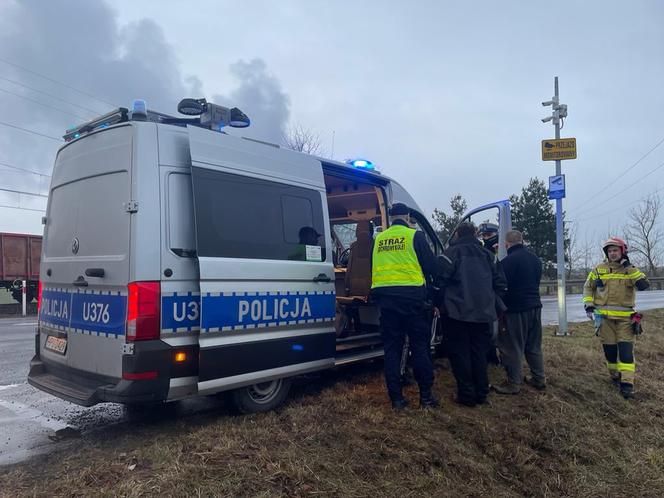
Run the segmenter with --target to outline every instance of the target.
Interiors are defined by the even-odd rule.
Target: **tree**
[[[542,260],[544,273],[550,278],[554,278],[556,274],[556,235],[555,230],[556,224],[554,211],[548,198],[547,189],[543,181],[536,178],[531,178],[528,185],[522,189],[521,195],[510,195],[512,221],[513,227],[522,232],[525,241]]]
[[[435,208],[432,217],[436,230],[441,241],[446,242],[451,236],[454,230],[461,220],[462,216],[467,210],[467,201],[458,193],[451,198],[449,203],[451,210],[451,214],[448,214],[441,210]]]
[[[300,123],[288,128],[282,139],[283,144],[286,148],[314,155],[323,155],[323,150],[321,140],[319,135],[311,130],[304,128]]]
[[[567,270],[567,278],[569,279],[573,278],[573,273],[576,271],[580,271],[584,277],[587,272],[587,262],[589,255],[587,247],[580,246],[578,235],[578,225],[574,224],[566,224],[572,227],[565,230],[565,259]]]
[[[628,243],[631,252],[636,253],[642,258],[649,273],[653,276],[657,276],[657,268],[660,262],[661,256],[660,246],[664,233],[659,224],[659,219],[661,204],[660,198],[655,195],[650,195],[629,211],[628,217],[629,221],[625,229],[625,238]]]

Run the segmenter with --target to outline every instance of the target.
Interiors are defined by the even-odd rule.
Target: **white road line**
[[[0,391],[1,391],[21,386],[26,384],[25,382],[24,383],[5,385],[0,385]]]
[[[18,418],[25,421],[29,420],[37,423],[43,427],[55,431],[71,426],[59,420],[46,416],[40,411],[18,402],[10,402],[0,399],[0,406],[16,414]]]

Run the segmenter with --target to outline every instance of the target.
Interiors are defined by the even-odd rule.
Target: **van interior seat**
[[[357,223],[356,232],[356,241],[351,243],[347,269],[345,277],[346,297],[339,300],[340,303],[347,304],[361,302],[366,302],[371,288],[371,260],[373,248],[373,234],[371,222],[367,220],[362,220]]]

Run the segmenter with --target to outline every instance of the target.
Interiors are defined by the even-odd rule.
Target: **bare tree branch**
[[[659,218],[661,206],[661,202],[659,197],[655,195],[651,195],[644,199],[635,207],[629,211],[629,221],[624,231],[625,238],[629,245],[632,252],[640,255],[648,271],[651,275],[656,276],[659,264],[661,263],[661,243],[664,232],[659,223]]]
[[[323,149],[321,140],[319,135],[311,130],[303,127],[300,123],[288,128],[282,139],[283,144],[286,148],[314,155],[323,155]]]

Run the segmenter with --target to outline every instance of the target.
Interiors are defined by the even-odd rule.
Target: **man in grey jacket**
[[[461,223],[457,229],[454,238],[445,254],[452,261],[452,266],[445,276],[441,307],[446,315],[443,325],[447,340],[451,365],[457,384],[457,402],[468,407],[485,403],[489,390],[487,370],[487,354],[492,336],[490,325],[497,319],[496,310],[496,296],[502,295],[506,289],[505,278],[498,268],[496,256],[482,246],[478,239],[475,225],[471,223]]]

